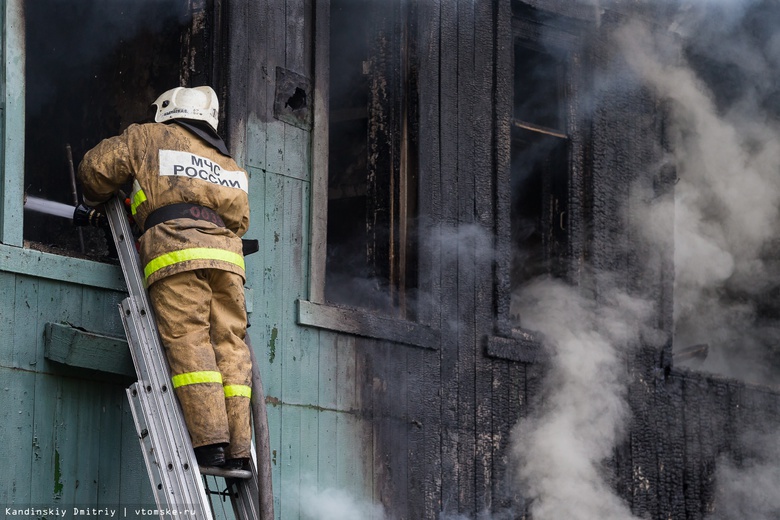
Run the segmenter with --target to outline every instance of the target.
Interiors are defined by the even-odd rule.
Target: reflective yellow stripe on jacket
[[[224,388],[225,397],[244,397],[251,398],[252,390],[250,386],[244,385],[225,385]]]
[[[132,216],[136,215],[138,206],[144,202],[148,200],[145,194],[137,180],[133,181],[133,190],[131,194],[131,203],[130,207]]]
[[[183,386],[202,383],[222,383],[222,376],[220,372],[214,371],[201,371],[197,372],[191,372],[176,375],[172,377],[173,388],[177,388]]]
[[[212,248],[189,248],[164,254],[151,260],[144,268],[144,275],[147,280],[155,272],[165,267],[190,260],[215,260],[228,262],[238,266],[242,269],[245,269],[244,259],[242,255],[227,250]]]
[[[222,376],[220,372],[212,371],[199,371],[179,374],[172,377],[172,382],[174,388],[195,384],[208,383],[222,383]],[[246,385],[224,385],[224,393],[225,397],[244,397],[251,398],[252,389]]]

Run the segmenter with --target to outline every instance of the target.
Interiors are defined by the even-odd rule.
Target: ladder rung
[[[199,466],[200,473],[204,475],[218,476],[226,478],[249,479],[253,476],[251,472],[247,470],[235,469],[228,469],[219,467],[207,466]]]

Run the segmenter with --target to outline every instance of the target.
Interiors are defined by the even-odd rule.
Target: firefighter
[[[245,339],[247,324],[244,290],[245,276],[241,237],[249,226],[248,176],[228,154],[224,141],[218,136],[218,99],[211,87],[176,88],[163,93],[153,104],[156,109],[154,122],[130,125],[121,135],[105,139],[84,155],[78,171],[85,204],[94,206],[105,202],[122,187],[131,182],[130,211],[142,232],[139,251],[150,298],[171,370],[172,384],[181,405],[199,465],[245,468],[250,454],[251,433],[250,420],[251,368],[250,354]]]

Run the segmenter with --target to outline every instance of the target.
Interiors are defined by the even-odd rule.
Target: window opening
[[[560,59],[537,46],[535,42],[516,37],[514,48],[513,108],[511,132],[511,168],[510,172],[511,206],[510,212],[512,253],[510,273],[512,295],[532,278],[545,274],[556,276],[565,276],[568,235],[568,212],[569,144],[563,110],[564,102],[563,65]],[[522,320],[515,309],[509,308],[513,326],[521,326]]]
[[[415,159],[416,155],[416,136],[409,122],[413,117],[413,82],[411,76],[408,18],[410,6],[403,2],[366,2],[362,0],[332,0],[330,12],[330,53],[327,242],[325,285],[325,301],[385,313],[409,319],[414,314],[410,297],[416,285],[416,247],[414,230],[417,192]]]
[[[30,207],[43,201],[44,209],[50,209],[58,204],[75,205],[68,153],[68,146],[76,169],[85,152],[104,138],[120,133],[132,123],[150,121],[153,114],[149,104],[163,91],[180,85],[207,84],[215,73],[211,63],[212,46],[202,44],[212,32],[215,11],[210,2],[194,2],[190,0],[157,0],[153,2],[139,2],[132,0],[25,0],[26,35],[26,66],[25,197],[33,203],[25,207],[23,236],[27,247],[68,255],[101,258],[109,252],[104,234],[99,229],[74,227],[70,219]]]

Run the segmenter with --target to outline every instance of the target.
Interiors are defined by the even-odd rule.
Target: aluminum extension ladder
[[[170,372],[160,341],[153,311],[150,305],[132,231],[122,202],[119,197],[113,197],[106,205],[106,214],[127,285],[129,295],[119,306],[138,380],[126,390],[149,478],[161,518],[175,519],[183,517],[212,520],[214,516],[210,495],[207,491],[201,473],[224,477],[227,491],[218,495],[229,495],[235,517],[239,520],[260,520],[258,475],[255,448],[253,443],[249,470],[228,470],[217,468],[199,468],[179,403],[171,387]]]

